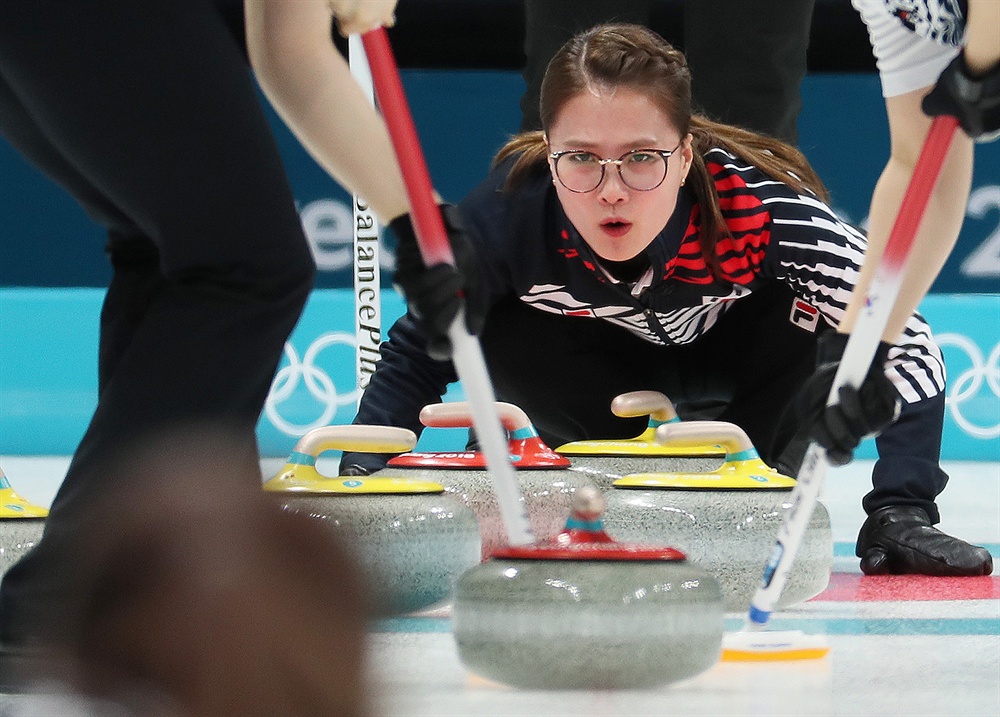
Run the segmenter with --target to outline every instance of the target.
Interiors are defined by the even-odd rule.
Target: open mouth
[[[630,229],[633,223],[620,220],[608,220],[601,222],[600,226],[602,230],[609,235],[613,237],[619,237],[625,235]]]

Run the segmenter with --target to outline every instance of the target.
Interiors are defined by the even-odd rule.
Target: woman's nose
[[[614,166],[607,167],[601,183],[598,187],[599,198],[603,201],[610,204],[615,204],[628,199],[629,190],[622,180],[620,174]]]

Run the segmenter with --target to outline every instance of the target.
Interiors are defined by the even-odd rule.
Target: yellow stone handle
[[[316,458],[325,451],[332,450],[372,453],[402,453],[412,450],[416,444],[417,438],[414,432],[404,428],[389,426],[352,424],[328,426],[314,429],[305,434],[294,447],[294,454],[302,454]]]
[[[727,460],[743,460],[757,457],[756,451],[745,431],[735,424],[718,421],[686,421],[682,422],[666,423],[657,428],[654,435],[657,442],[674,447],[690,447],[708,444],[716,444],[724,447],[727,454]]]
[[[630,392],[615,397],[611,404],[611,409],[614,415],[625,418],[631,417],[648,416],[655,421],[661,423],[665,423],[677,420],[677,414],[673,405],[669,398],[661,392],[647,390]]]
[[[473,423],[471,408],[467,401],[430,404],[424,407],[420,413],[420,420],[425,426],[450,428],[455,427],[471,427]],[[509,434],[513,434],[519,430],[530,429],[532,425],[526,413],[516,405],[504,402],[496,402],[497,411],[502,424]]]
[[[306,493],[315,494],[440,493],[444,489],[439,484],[405,479],[370,477],[328,477],[319,472],[316,466],[319,455],[329,450],[375,453],[403,453],[412,450],[417,441],[416,435],[408,429],[386,426],[353,424],[328,426],[311,430],[299,440],[281,471],[262,485],[263,491],[279,493]]]
[[[48,509],[31,503],[16,493],[10,484],[2,469],[0,469],[0,519],[41,518],[47,517],[49,513]]]

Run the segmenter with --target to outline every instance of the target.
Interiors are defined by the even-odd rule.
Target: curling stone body
[[[651,472],[690,471],[706,471],[716,469],[722,462],[725,452],[720,446],[709,443],[701,445],[667,446],[655,440],[655,431],[661,425],[680,421],[671,402],[663,393],[651,391],[636,391],[617,396],[612,402],[611,411],[621,418],[648,416],[647,428],[638,436],[628,439],[589,440],[572,442],[558,447],[555,451],[570,458],[573,470],[587,476],[602,490],[610,490],[615,481],[629,474]]]
[[[5,573],[40,541],[44,530],[45,518],[41,517],[32,517],[28,518],[0,518],[0,577]]]
[[[463,571],[480,561],[481,549],[478,527],[474,513],[459,501],[445,494],[440,486],[424,485],[426,492],[321,494],[282,496],[282,504],[285,509],[325,521],[355,553],[359,564],[367,569],[372,594],[385,605],[381,610],[388,614],[402,614],[420,610],[449,599],[454,582]],[[373,480],[365,478],[353,478],[340,481],[346,489],[369,490]]]
[[[671,548],[645,548],[614,543],[593,520],[584,531],[573,529],[573,518],[555,539],[528,546],[512,546],[498,550],[492,559],[464,573],[456,585],[453,626],[460,659],[469,670],[494,681],[522,688],[567,689],[644,689],[684,679],[708,669],[719,659],[724,628],[722,592],[716,578]],[[598,531],[604,536],[599,542],[574,542],[573,537]],[[576,496],[601,492],[592,486],[581,490]]]
[[[30,503],[15,492],[0,469],[0,575],[4,574],[7,570],[37,544],[42,535],[48,510]]]
[[[387,478],[355,477],[326,478],[315,471],[315,456],[329,448],[357,451],[370,444],[351,439],[357,430],[381,435],[386,431],[404,431],[378,426],[332,426],[311,431],[299,443],[282,472],[265,484],[264,489],[275,494],[284,509],[324,521],[354,555],[359,565],[365,570],[379,613],[390,615],[414,612],[450,599],[454,583],[463,571],[480,562],[481,543],[475,514],[458,500],[446,494],[441,485],[425,481]],[[399,450],[401,445],[378,446],[380,452]],[[411,448],[416,439],[411,432],[405,431],[413,440],[406,440]]]
[[[708,668],[719,658],[723,629],[723,607],[719,583],[706,571],[686,561],[671,562],[641,561],[510,560],[492,559],[462,575],[456,587],[453,622],[460,658],[472,671],[490,679],[523,688],[616,689],[647,688],[691,677]]]
[[[615,487],[608,495],[607,525],[610,531],[623,540],[668,543],[683,551],[691,560],[705,568],[719,579],[725,594],[727,611],[746,611],[757,588],[783,519],[791,505],[788,501],[792,488],[731,490],[659,488],[646,490]],[[823,504],[817,503],[777,607],[784,608],[800,603],[819,594],[827,587],[832,566],[833,546],[829,513]]]
[[[620,479],[607,494],[606,523],[610,532],[622,540],[669,544],[684,552],[690,559],[717,577],[722,586],[728,611],[746,611],[758,587],[784,517],[791,508],[790,497],[795,481],[779,473],[762,462],[752,447],[730,453],[725,464],[713,473],[637,474]],[[833,542],[829,512],[822,503],[817,503],[777,607],[789,607],[814,597],[827,587],[832,568]]]
[[[570,512],[573,495],[582,487],[595,485],[587,476],[569,470],[569,460],[551,451],[541,440],[521,409],[501,402],[497,404],[501,420],[508,433],[508,453],[512,463],[533,534],[540,539],[554,536],[561,531]],[[485,560],[493,550],[507,542],[506,530],[494,482],[487,469],[484,455],[478,451],[458,451],[454,452],[422,452],[405,454],[390,460],[387,468],[375,473],[374,477],[397,478],[434,482],[443,486],[445,491],[459,500],[474,512],[478,521],[482,543],[482,556]],[[427,427],[462,427],[471,425],[471,412],[466,402],[427,405],[421,413],[421,420]]]

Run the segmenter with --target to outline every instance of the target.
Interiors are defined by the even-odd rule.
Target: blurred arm
[[[921,222],[905,271],[902,287],[883,337],[884,341],[892,342],[897,339],[906,321],[929,290],[951,252],[960,232],[971,187],[973,156],[973,142],[963,131],[955,134],[939,178]],[[926,87],[915,91],[886,99],[891,141],[890,159],[876,186],[870,209],[869,243],[860,279],[838,332],[850,332],[867,295],[870,283],[883,252],[932,120],[921,108],[921,100],[933,87]],[[968,17],[963,54],[967,70],[973,76],[986,74],[1000,63],[1000,3],[996,0],[969,0]]]
[[[314,159],[342,186],[364,198],[384,223],[407,212],[409,208],[405,187],[385,125],[351,75],[349,66],[331,40],[331,10],[326,0],[245,0],[248,54],[261,87],[283,120]]]
[[[882,339],[890,344],[897,341],[907,320],[914,312],[942,268],[957,240],[962,224],[971,187],[973,155],[973,141],[960,130],[954,136],[939,177],[926,208],[904,271],[906,275]],[[852,330],[859,311],[863,307],[871,281],[888,239],[932,121],[921,109],[922,98],[932,88],[926,87],[915,91],[886,99],[890,133],[890,158],[876,185],[871,202],[867,248],[860,278],[838,331],[846,334]]]

